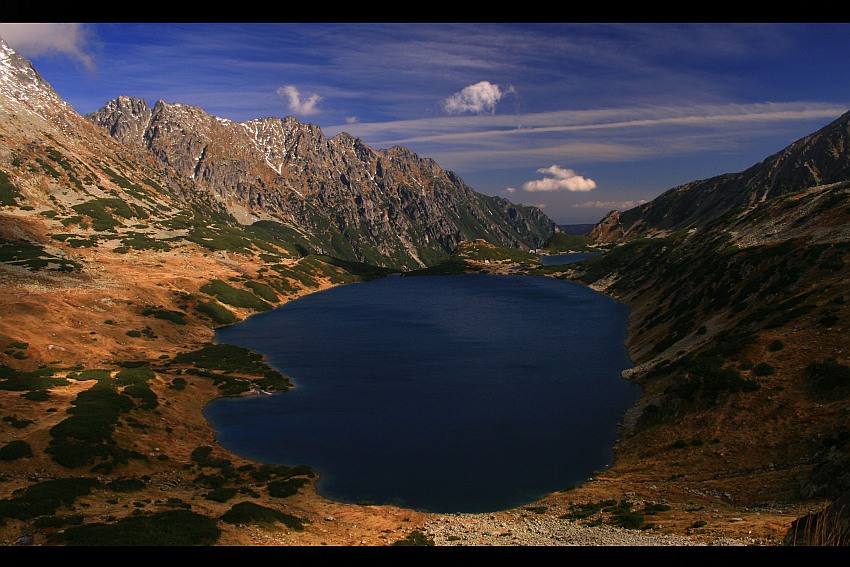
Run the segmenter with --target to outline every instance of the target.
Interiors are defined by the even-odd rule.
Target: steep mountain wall
[[[302,123],[292,117],[255,119],[241,124],[212,116],[197,107],[158,101],[151,110],[143,100],[121,96],[88,117],[123,143],[146,148],[163,164],[194,182],[199,191],[212,191],[240,221],[247,224],[258,219],[280,219],[325,237],[331,248],[325,252],[382,266],[412,268],[428,265],[454,249],[460,241],[483,238],[495,244],[523,249],[540,247],[555,231],[555,224],[536,208],[516,205],[504,199],[483,195],[472,190],[456,174],[443,170],[433,159],[421,158],[405,147],[376,150],[343,132],[328,141],[316,125]]]
[[[650,202],[617,214],[616,224],[608,216],[593,229],[592,236],[605,241],[622,241],[634,237],[704,226],[730,211],[743,209],[774,198],[809,187],[843,181],[850,178],[850,111],[818,131],[797,141],[742,172],[725,174],[704,180],[695,181],[670,189]]]

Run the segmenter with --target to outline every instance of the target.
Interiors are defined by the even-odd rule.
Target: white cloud
[[[627,200],[625,201],[590,201],[580,204],[575,204],[571,206],[574,208],[602,208],[610,210],[626,210],[646,203],[646,200]]]
[[[513,187],[507,187],[504,191],[504,193],[508,194],[512,194],[516,192],[516,189]]]
[[[311,115],[318,114],[320,111],[316,106],[323,98],[317,94],[312,94],[306,100],[302,100],[299,92],[297,88],[291,85],[285,85],[275,90],[277,95],[289,98],[289,110],[295,114],[306,115]]]
[[[572,192],[585,192],[590,191],[596,188],[596,183],[594,180],[577,175],[575,171],[570,169],[564,169],[557,165],[553,165],[547,168],[542,168],[537,170],[538,173],[542,173],[550,176],[539,180],[529,181],[523,184],[522,188],[527,192],[559,191],[564,190]]]
[[[346,123],[349,124],[358,124],[360,119],[356,116],[351,116],[346,118]]]
[[[0,25],[0,35],[9,46],[26,58],[31,58],[46,55],[61,55],[80,62],[90,71],[95,69],[94,58],[86,51],[90,49],[88,29],[81,24],[71,23],[5,23]]]
[[[450,114],[461,114],[467,112],[475,114],[494,114],[496,106],[504,95],[515,92],[512,86],[504,90],[499,86],[486,81],[482,81],[466,87],[460,91],[450,96],[443,101],[443,109]]]

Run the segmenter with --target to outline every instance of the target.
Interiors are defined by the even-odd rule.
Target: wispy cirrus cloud
[[[480,116],[453,118],[432,118],[374,123],[359,123],[358,135],[376,138],[407,134],[406,136],[387,139],[381,143],[401,144],[417,142],[467,142],[475,139],[566,132],[574,132],[674,126],[679,127],[710,127],[719,128],[733,125],[737,128],[744,123],[773,123],[831,117],[835,118],[848,110],[842,105],[823,103],[792,102],[688,106],[647,106],[614,108],[585,111],[570,110],[513,115]],[[329,126],[329,131],[337,130],[341,127]]]
[[[641,106],[586,110],[570,110],[522,114],[439,117],[377,123],[364,122],[322,128],[328,136],[344,130],[376,148],[404,145],[454,168],[472,169],[491,166],[497,160],[501,166],[511,165],[527,167],[546,156],[554,160],[613,162],[644,160],[662,156],[680,155],[719,150],[727,151],[800,122],[836,118],[847,110],[839,104],[809,102],[711,105]]]

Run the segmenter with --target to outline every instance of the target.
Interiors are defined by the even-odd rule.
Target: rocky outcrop
[[[460,241],[483,238],[497,245],[526,249],[540,247],[555,232],[555,224],[536,208],[517,205],[503,199],[474,192],[456,174],[443,170],[434,160],[420,157],[403,146],[378,151],[344,132],[327,140],[317,125],[301,123],[293,117],[256,119],[241,124],[210,115],[197,107],[158,101],[151,110],[143,100],[120,97],[87,117],[125,144],[140,145],[148,149],[160,163],[194,182],[197,190],[212,192],[230,211],[248,211],[248,220],[273,219],[289,222],[323,238],[331,249],[324,251],[382,266],[406,269],[425,266],[454,249]]]

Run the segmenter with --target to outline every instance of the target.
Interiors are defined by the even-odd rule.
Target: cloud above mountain
[[[83,65],[88,70],[92,72],[95,68],[95,61],[90,52],[91,46],[90,34],[87,27],[74,23],[52,24],[26,23],[4,24],[0,23],[0,35],[15,51],[28,58],[49,55],[65,56]]]
[[[530,192],[542,192],[559,191],[582,192],[590,191],[596,188],[597,184],[594,180],[578,175],[574,170],[563,168],[557,165],[553,165],[549,167],[538,169],[537,172],[548,176],[538,180],[528,181],[522,185],[523,190]]]
[[[314,115],[322,112],[317,107],[318,103],[323,99],[319,94],[313,94],[303,100],[300,93],[294,85],[286,85],[276,89],[276,94],[287,99],[288,99],[288,107],[289,111],[298,115]]]
[[[496,106],[504,96],[515,92],[513,87],[502,88],[497,85],[484,80],[466,87],[460,91],[450,96],[443,101],[443,107],[446,112],[453,115],[466,113],[479,114],[494,114]]]

